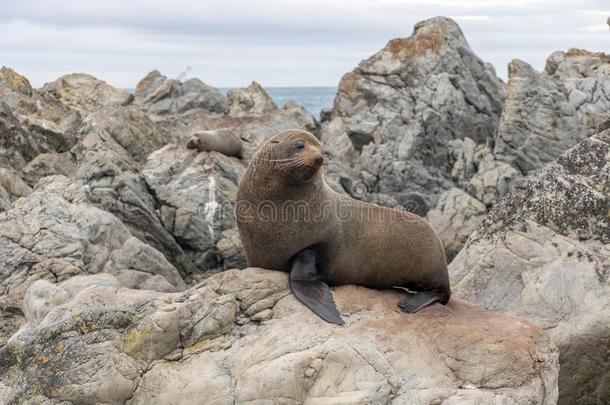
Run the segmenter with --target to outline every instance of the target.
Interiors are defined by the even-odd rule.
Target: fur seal
[[[217,129],[213,130],[205,130],[193,132],[190,137],[186,145],[188,149],[197,149],[198,152],[205,151],[216,151],[228,156],[233,156],[242,158],[242,143],[240,138],[230,129]]]
[[[315,136],[303,130],[287,130],[275,135],[254,156],[238,186],[236,210],[237,225],[246,255],[250,266],[290,272],[290,287],[297,299],[326,321],[342,325],[343,321],[334,303],[329,286],[355,284],[377,289],[400,288],[418,292],[412,298],[400,303],[399,307],[406,312],[415,312],[435,302],[446,304],[451,294],[444,250],[438,237],[429,224],[417,215],[356,200],[333,191],[324,180],[322,167],[324,159],[321,144]]]

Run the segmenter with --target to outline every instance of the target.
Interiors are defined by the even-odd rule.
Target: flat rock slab
[[[420,404],[440,403],[551,404],[557,400],[558,351],[541,329],[519,318],[485,310],[457,298],[446,306],[434,305],[415,314],[403,314],[396,305],[405,295],[398,291],[378,291],[355,286],[335,287],[333,294],[347,324],[341,328],[324,322],[299,303],[289,291],[286,273],[252,268],[222,272],[185,292],[171,293],[126,289],[111,275],[76,276],[52,289],[47,281],[35,282],[28,291],[27,323],[0,351],[0,403],[61,403],[66,400],[80,403],[265,404]]]

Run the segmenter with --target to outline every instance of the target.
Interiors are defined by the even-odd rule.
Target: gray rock
[[[558,157],[561,153],[599,130],[600,125],[610,116],[610,55],[573,49],[566,53],[557,51],[548,58],[544,72],[539,73],[526,63],[519,60],[513,60],[509,67],[509,77],[507,99],[498,130],[497,143],[494,151],[497,157],[514,165],[524,173],[539,168]]]
[[[20,169],[39,152],[34,141],[30,135],[24,131],[16,116],[14,115],[10,106],[3,101],[0,101],[0,166],[11,168],[18,170]]]
[[[16,110],[25,104],[27,108],[34,108],[33,103],[29,100],[33,94],[33,90],[28,79],[9,68],[4,66],[0,67],[0,100],[1,100],[9,105],[11,110]]]
[[[478,173],[474,174],[465,188],[468,192],[487,206],[492,206],[503,196],[509,192],[513,184],[523,177],[517,169],[502,161],[499,162],[488,147],[479,148],[474,158]]]
[[[54,175],[62,175],[66,177],[73,177],[77,171],[77,166],[73,155],[69,152],[63,153],[42,153],[38,155],[23,168],[23,177],[26,182],[31,185],[35,185],[41,178]]]
[[[7,192],[9,196],[12,201],[30,194],[32,190],[30,186],[26,183],[24,181],[14,170],[6,168],[0,167],[0,185]]]
[[[157,284],[147,282],[148,278],[161,276],[176,289],[184,286],[176,269],[160,258],[161,254],[150,246],[136,243],[131,234],[121,221],[111,214],[85,204],[68,202],[61,196],[43,189],[38,189],[31,194],[14,202],[12,209],[0,214],[0,308],[18,313],[25,290],[33,282],[40,279],[59,282],[75,275],[98,273],[105,269],[136,270],[142,274],[141,283],[129,286],[151,288]],[[1,329],[0,343],[14,331],[2,324]],[[77,195],[72,191],[66,190],[66,194]]]
[[[320,111],[320,115],[319,120],[321,124],[327,122],[331,120],[332,116],[332,108],[324,108]]]
[[[610,285],[610,166],[610,132],[606,131],[589,138],[566,152],[555,162],[533,172],[500,201],[449,266],[454,294],[479,304],[487,309],[504,311],[526,318],[547,330],[560,351],[559,404],[588,403],[607,403],[610,399],[608,385],[610,360],[605,342],[610,339],[610,301],[607,296]]]
[[[10,195],[8,193],[1,185],[0,188],[0,212],[10,209],[11,205]]]
[[[557,351],[540,329],[522,320],[498,313],[487,312],[456,298],[447,306],[437,306],[417,314],[405,315],[396,306],[403,293],[345,286],[334,289],[335,300],[346,319],[346,327],[339,328],[320,320],[290,294],[286,273],[256,269],[225,271],[182,293],[163,293],[125,289],[109,275],[75,277],[57,286],[61,294],[47,286],[33,285],[29,305],[27,323],[0,351],[0,400],[4,403],[29,402],[46,403],[203,403],[225,404],[242,403],[477,403],[555,403],[557,396]]]
[[[224,113],[227,107],[227,98],[216,89],[204,83],[196,77],[183,82],[165,77],[155,70],[151,72],[140,81],[136,87],[135,96],[137,102],[155,112],[163,114],[172,113],[182,113],[194,109],[201,109],[215,113]]]
[[[82,111],[86,113],[93,112],[106,107],[115,108],[128,105],[134,100],[133,95],[123,90],[117,89],[98,79],[88,74],[76,73],[62,76],[55,81],[45,84],[39,91],[40,95],[46,99],[53,99],[72,109]]]
[[[216,152],[197,152],[177,145],[168,145],[149,156],[143,174],[146,182],[157,198],[165,229],[177,240],[200,271],[207,271],[222,266],[223,258],[218,255],[216,245],[222,238],[222,231],[235,228],[234,204],[238,180],[246,169],[238,158],[231,158]]]
[[[261,85],[254,80],[248,87],[240,89],[233,89],[228,92],[228,107],[227,114],[233,117],[256,116],[260,116],[268,114],[278,110],[277,106]]]
[[[427,220],[433,228],[439,235],[444,247],[448,264],[453,259],[462,248],[469,237],[480,225],[487,212],[486,206],[480,201],[472,197],[458,188],[454,188],[440,195],[438,204],[436,208],[431,210],[427,214]]]
[[[456,23],[448,18],[437,17],[417,23],[411,37],[391,40],[382,50],[363,62],[354,71],[342,77],[333,111],[333,122],[337,121],[336,125],[327,125],[321,139],[348,136],[355,150],[361,152],[360,164],[378,180],[374,191],[390,195],[403,205],[408,204],[414,194],[422,198],[426,206],[422,208],[424,215],[428,208],[435,206],[439,193],[454,186],[451,176],[453,162],[450,156],[450,141],[468,137],[478,144],[494,137],[503,105],[505,86],[497,77],[491,65],[484,63],[473,53]]]

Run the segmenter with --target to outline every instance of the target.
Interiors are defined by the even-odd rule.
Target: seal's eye
[[[298,150],[301,150],[305,148],[305,145],[303,141],[299,140],[294,143],[294,148]]]

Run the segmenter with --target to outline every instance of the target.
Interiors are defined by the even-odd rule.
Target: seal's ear
[[[271,140],[270,143],[274,143],[275,144],[279,143],[279,140]]]

